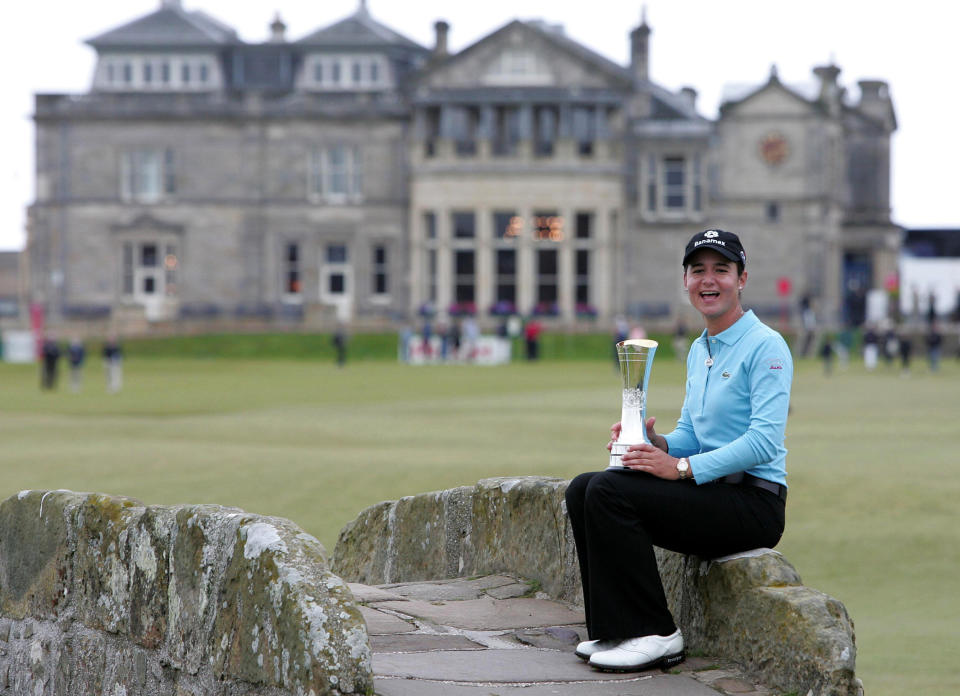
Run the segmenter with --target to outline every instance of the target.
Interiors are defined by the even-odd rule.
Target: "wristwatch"
[[[685,457],[679,459],[676,466],[680,479],[685,479],[691,476],[690,468],[689,459]]]

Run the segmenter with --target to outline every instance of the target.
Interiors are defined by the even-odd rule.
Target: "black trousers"
[[[691,480],[677,481],[660,479],[646,473],[631,471],[584,472],[568,484],[566,503],[576,545],[581,574],[587,630],[591,639],[621,639],[649,635],[669,635],[677,629],[669,611],[653,550],[654,545],[677,552],[713,558],[761,547],[774,547],[783,533],[785,504],[777,495],[753,486],[716,483],[697,485]]]

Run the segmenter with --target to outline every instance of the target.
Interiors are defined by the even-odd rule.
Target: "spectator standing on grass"
[[[474,317],[469,316],[464,319],[462,333],[463,331],[463,356],[467,362],[473,362],[476,358],[476,356],[480,334],[478,325]]]
[[[444,355],[444,359],[456,361],[460,357],[462,340],[461,319],[457,318],[452,318],[446,333]]]
[[[691,346],[687,361],[686,393],[677,427],[666,436],[655,433],[653,416],[645,424],[650,444],[632,444],[622,458],[623,467],[581,474],[567,486],[566,503],[579,561],[589,639],[577,645],[576,654],[601,671],[629,672],[674,665],[684,659],[684,640],[668,608],[653,545],[707,559],[777,544],[784,529],[786,478],[784,441],[793,371],[791,352],[782,337],[741,306],[740,294],[747,281],[746,256],[738,236],[722,230],[707,230],[692,237],[683,255],[683,282],[691,304],[701,313],[707,328]],[[614,439],[620,436],[620,422],[610,429]]]
[[[401,362],[405,364],[409,362],[410,358],[410,347],[413,336],[413,332],[408,324],[404,324],[401,328],[398,337],[399,342],[398,347],[399,358]]]
[[[335,350],[337,368],[344,367],[347,357],[347,335],[343,324],[338,323],[332,337],[332,343]]]
[[[57,385],[58,375],[58,365],[61,353],[59,343],[52,337],[49,336],[44,338],[41,348],[41,388],[44,390],[55,390]]]
[[[809,294],[804,294],[800,302],[800,313],[803,332],[801,343],[801,349],[800,353],[801,357],[807,357],[813,345],[817,326],[813,300]]]
[[[854,337],[852,327],[848,324],[844,324],[836,336],[836,340],[833,345],[834,351],[838,360],[838,366],[842,369],[846,369],[849,362],[850,353],[853,347]]]
[[[879,344],[880,340],[878,335],[872,326],[868,326],[863,338],[863,353],[865,368],[869,371],[874,370],[877,365],[879,353]]]
[[[824,369],[824,375],[829,376],[832,372],[834,353],[834,347],[830,336],[825,334],[823,340],[820,351],[820,356],[822,360]]]
[[[422,327],[422,350],[424,361],[429,362],[432,358],[432,326],[429,318],[425,318]]]
[[[912,339],[905,326],[903,327],[897,340],[898,347],[901,365],[901,370],[903,375],[909,375],[910,363],[912,352]]]
[[[887,365],[891,365],[898,354],[900,350],[898,336],[893,326],[888,324],[883,336],[882,355]]]
[[[108,337],[103,346],[102,353],[106,375],[107,389],[109,393],[118,393],[122,387],[123,377],[123,360],[122,349],[119,341],[114,334]]]
[[[942,335],[935,319],[929,325],[925,340],[929,365],[932,372],[938,372],[942,346]]]
[[[542,328],[540,322],[535,318],[531,318],[527,323],[524,329],[524,333],[526,345],[526,356],[528,361],[536,361],[539,356],[539,338]]]
[[[78,337],[74,337],[70,342],[68,349],[68,360],[70,368],[71,380],[71,388],[73,392],[79,392],[81,387],[82,377],[82,369],[85,359],[86,353],[84,344]]]

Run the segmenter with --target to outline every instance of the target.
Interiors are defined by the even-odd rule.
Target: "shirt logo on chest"
[[[731,377],[731,373],[729,371],[725,370],[721,373],[721,378],[725,380],[730,378]]]

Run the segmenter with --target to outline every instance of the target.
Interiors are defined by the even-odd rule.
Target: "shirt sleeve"
[[[748,470],[760,464],[771,462],[783,456],[785,452],[784,443],[793,371],[793,366],[789,349],[779,336],[761,343],[750,357],[749,365],[750,405],[750,415],[748,429],[733,441],[712,451],[691,456],[691,467],[697,484],[709,482],[730,474]]]

